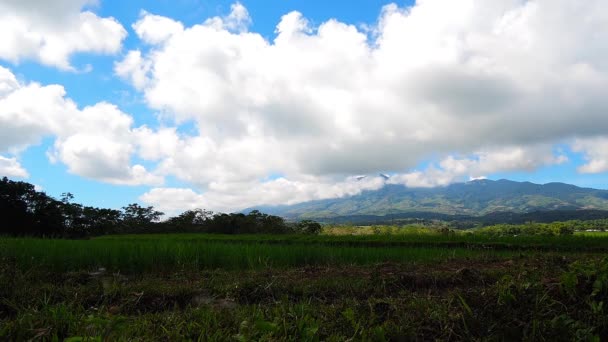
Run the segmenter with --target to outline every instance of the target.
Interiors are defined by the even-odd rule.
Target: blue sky
[[[0,116],[18,114],[19,120],[45,118],[54,128],[21,146],[6,138],[0,156],[20,170],[8,175],[38,185],[55,197],[69,190],[84,204],[117,208],[133,202],[156,205],[169,211],[217,204],[217,209],[228,210],[258,204],[276,204],[346,195],[379,185],[374,183],[353,187],[348,178],[356,174],[393,173],[395,181],[411,186],[438,186],[479,177],[548,183],[556,181],[597,188],[608,188],[608,139],[603,136],[606,105],[600,94],[607,75],[602,50],[566,39],[558,44],[559,29],[534,32],[534,19],[551,28],[552,20],[536,9],[528,22],[516,16],[532,8],[507,2],[456,6],[437,0],[422,5],[401,1],[381,12],[387,1],[241,1],[182,0],[136,1],[101,0],[92,6],[78,0],[57,0],[69,6],[75,15],[48,19],[48,27],[35,21],[49,3],[41,3],[40,13],[0,2],[4,15],[23,22],[40,35],[40,52],[53,27],[62,27],[55,39],[67,39],[79,12],[93,11],[95,23],[114,17],[114,28],[124,28],[126,35],[99,28],[99,41],[86,36],[77,48],[62,42],[71,70],[61,63],[62,49],[51,57],[28,50],[0,53],[0,64],[19,80],[22,89],[35,82],[44,86],[59,84],[66,91],[61,101],[74,101],[79,112],[54,119],[47,113],[35,113],[26,105],[3,108],[0,101]],[[63,126],[85,127],[89,119],[85,107],[100,108],[99,103],[113,104],[118,111],[108,117],[108,123],[131,121],[128,127],[105,137],[105,127],[94,127],[88,132],[62,131]],[[501,39],[517,43],[518,39],[531,51],[502,59],[507,52],[493,51]],[[561,81],[533,65],[538,62],[564,69]],[[216,32],[189,30],[195,25],[210,26],[208,18],[222,18]],[[568,34],[575,38],[597,30],[601,20]],[[542,2],[538,5],[558,8],[569,1]],[[181,23],[186,30],[168,34],[172,23]],[[173,57],[176,72],[160,72]],[[601,3],[576,8],[593,13]],[[230,25],[231,12],[245,28]],[[136,70],[145,70],[143,82],[136,82]],[[330,18],[353,27],[327,25]],[[95,153],[107,159],[116,154],[116,161],[95,160]],[[11,44],[25,37],[16,30]],[[514,18],[513,32],[503,19]],[[224,69],[214,69],[213,54]],[[138,55],[137,64],[127,64],[128,58]],[[280,22],[283,26],[282,41],[276,30]],[[284,16],[294,10],[302,14],[288,18]],[[266,61],[275,60],[277,73]],[[87,167],[83,163],[100,165],[98,169]],[[168,195],[180,197],[168,204]],[[82,148],[75,141],[93,144]],[[360,84],[368,84],[371,90],[362,90]],[[561,59],[551,51],[563,51]],[[191,95],[182,100],[178,97],[187,92]],[[117,142],[114,150],[103,148]],[[230,70],[226,77],[217,70]]]

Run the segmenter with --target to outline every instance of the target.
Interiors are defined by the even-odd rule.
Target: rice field
[[[422,233],[418,234],[351,236],[255,235],[245,236],[199,234],[173,234],[109,236],[86,240],[74,240],[19,238],[0,238],[0,257],[14,260],[21,269],[42,268],[60,272],[104,268],[109,270],[125,272],[140,272],[181,270],[224,269],[228,270],[296,267],[310,265],[340,265],[347,264],[362,265],[386,262],[413,263],[436,262],[467,258],[487,259],[492,258],[505,258],[524,253],[548,252],[600,252],[608,250],[608,236],[522,237],[492,237],[475,234],[460,234],[446,235]]]
[[[382,234],[330,235],[231,235],[211,234],[154,234],[114,235],[98,237],[93,240],[130,241],[176,241],[240,243],[279,244],[307,244],[341,246],[370,246],[374,247],[391,246],[456,246],[460,245],[472,248],[483,246],[499,248],[503,246],[514,248],[545,248],[557,250],[573,250],[608,249],[608,233],[578,233],[574,235],[556,236],[522,236],[497,236],[475,233],[467,231],[448,234],[442,234],[432,230],[414,230],[401,232],[394,234],[390,233]]]
[[[388,246],[364,244],[357,246],[352,244],[340,245],[295,241],[285,244],[263,240],[206,239],[202,238],[185,239],[181,237],[154,236],[145,238],[135,238],[80,240],[54,240],[3,238],[0,242],[0,257],[14,259],[21,269],[42,268],[59,272],[105,268],[112,271],[135,272],[210,269],[249,269],[294,267],[311,265],[370,264],[384,262],[433,262],[461,258],[488,258],[505,257],[515,253],[511,251],[462,248]]]

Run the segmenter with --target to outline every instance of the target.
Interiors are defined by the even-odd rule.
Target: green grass
[[[46,268],[57,271],[105,268],[125,272],[140,272],[182,269],[256,269],[268,267],[279,268],[315,265],[368,264],[383,262],[435,262],[458,258],[502,258],[525,252],[532,253],[543,251],[563,252],[600,252],[608,250],[608,236],[584,235],[549,237],[536,236],[508,237],[494,237],[478,234],[446,234],[417,233],[415,234],[350,236],[256,235],[164,234],[109,236],[88,240],[75,240],[16,238],[0,238],[0,257],[14,259],[21,268]]]
[[[151,234],[129,235],[116,235],[100,237],[94,240],[131,241],[176,241],[237,243],[246,243],[296,245],[315,245],[367,247],[448,247],[481,248],[532,249],[560,251],[588,251],[592,250],[603,251],[608,251],[608,234],[591,234],[555,236],[530,235],[526,236],[497,236],[468,232],[457,232],[450,234],[444,234],[429,230],[405,230],[407,231],[394,234],[340,235],[232,235],[208,234]]]
[[[63,271],[104,268],[115,271],[131,272],[168,271],[179,269],[256,269],[269,267],[278,268],[314,265],[363,264],[386,262],[424,262],[443,261],[456,258],[475,258],[506,257],[516,252],[502,250],[498,251],[461,248],[417,247],[354,245],[338,246],[320,243],[311,243],[315,240],[295,240],[288,244],[251,239],[239,241],[229,238],[193,236],[189,237],[156,235],[143,237],[128,237],[87,240],[54,240],[19,238],[0,238],[0,257],[14,258],[21,269],[36,268],[44,268],[56,271]]]
[[[579,232],[575,232],[574,234],[579,237],[586,236],[584,237],[603,238],[608,238],[608,231],[589,231],[591,232],[585,231],[577,231]]]
[[[575,235],[553,236],[495,236],[464,231],[451,234],[444,234],[430,230],[428,231],[417,231],[395,234],[335,235],[304,235],[300,234],[292,235],[287,234],[271,235],[256,234],[252,235],[234,235],[189,233],[167,234],[144,234],[122,235],[111,235],[94,238],[94,240],[155,240],[159,239],[182,240],[245,241],[261,243],[275,241],[286,242],[313,242],[318,243],[329,242],[363,242],[367,241],[380,242],[433,242],[437,243],[446,242],[496,243],[508,243],[518,245],[527,245],[531,243],[547,245],[559,245],[566,244],[583,246],[587,244],[603,246],[608,246],[608,234],[596,234],[591,238]]]

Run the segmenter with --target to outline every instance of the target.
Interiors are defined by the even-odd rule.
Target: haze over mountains
[[[425,188],[411,188],[401,185],[388,184],[378,190],[366,191],[354,196],[306,202],[293,205],[277,206],[261,206],[254,208],[267,213],[293,219],[325,219],[335,217],[370,216],[385,216],[394,215],[406,217],[410,214],[438,214],[429,216],[455,215],[475,217],[500,213],[512,213],[521,214],[544,211],[608,210],[608,190],[584,188],[562,183],[550,183],[542,185],[528,182],[518,182],[506,180],[493,181],[484,179],[463,183],[456,183],[445,187]]]

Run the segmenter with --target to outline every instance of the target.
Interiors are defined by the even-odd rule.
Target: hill
[[[584,188],[562,183],[535,184],[530,182],[518,182],[507,180],[477,180],[469,182],[453,184],[445,187],[427,188],[409,188],[403,185],[387,184],[379,190],[366,191],[354,196],[332,199],[312,201],[286,206],[262,206],[246,210],[256,209],[263,212],[295,220],[308,219],[326,220],[332,218],[353,218],[373,220],[378,217],[396,217],[405,218],[412,217],[433,219],[458,218],[465,219],[470,218],[489,217],[530,216],[530,213],[555,211],[574,213],[580,211],[595,212],[608,210],[608,190]]]

